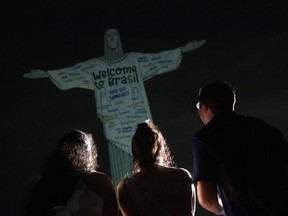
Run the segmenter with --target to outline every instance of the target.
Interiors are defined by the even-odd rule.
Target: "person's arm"
[[[118,216],[118,205],[116,195],[114,188],[114,186],[111,179],[107,176],[105,181],[106,181],[105,185],[106,189],[105,192],[105,196],[103,210],[103,216]]]
[[[103,200],[103,216],[118,216],[118,207],[116,195],[114,188],[114,186],[110,177],[104,173],[99,172],[97,171],[98,172],[93,172],[87,175],[84,179],[85,184],[98,196]]]
[[[223,212],[223,207],[220,205],[217,192],[217,187],[215,183],[213,182],[198,181],[197,184],[197,191],[198,201],[201,206],[205,209],[217,215],[225,215],[224,210]]]
[[[192,182],[191,187],[192,194],[191,199],[191,203],[192,215],[194,216],[196,211],[196,199],[197,199],[195,186]]]
[[[125,179],[124,179],[120,181],[117,187],[118,200],[120,207],[121,212],[123,216],[133,216],[131,199],[128,194],[127,190],[125,186]]]
[[[195,215],[196,209],[196,200],[197,198],[196,193],[196,189],[194,184],[192,180],[192,177],[189,171],[183,168],[179,168],[184,171],[185,176],[184,180],[185,178],[185,189],[183,190],[188,191],[192,192],[191,193],[191,212],[193,216]]]

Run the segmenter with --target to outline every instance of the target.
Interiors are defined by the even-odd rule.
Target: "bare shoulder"
[[[175,173],[176,175],[176,173],[180,175],[185,175],[191,178],[191,174],[190,173],[187,169],[179,167],[169,167],[171,168],[166,168],[168,172]]]
[[[108,189],[113,188],[113,184],[111,179],[107,174],[100,172],[97,171],[89,173],[85,179],[86,184],[91,188],[94,190],[101,191],[107,190]]]
[[[166,172],[167,172],[167,178],[171,180],[173,179],[175,185],[176,183],[180,184],[183,184],[184,181],[187,185],[192,183],[192,180],[190,172],[186,169],[185,168],[181,168],[177,167],[178,168],[168,168]]]
[[[186,175],[190,178],[191,178],[191,174],[190,173],[187,169],[183,168],[179,168],[181,171],[185,173],[185,175]]]
[[[112,179],[106,174],[98,171],[94,171],[94,172],[89,173],[88,178],[95,179],[93,180],[108,181],[106,180],[110,181]]]
[[[125,179],[123,179],[120,181],[119,182],[117,186],[117,192],[120,193],[122,192],[124,187],[125,181]]]
[[[123,187],[125,180],[126,179],[121,179],[123,180],[120,180],[117,186],[117,189],[119,187]]]
[[[95,171],[85,175],[87,176],[83,179],[91,191],[93,191],[98,197],[102,199],[104,203],[103,208],[103,215],[118,215],[118,211],[116,194],[114,188],[114,186],[111,179],[107,174],[100,172]]]

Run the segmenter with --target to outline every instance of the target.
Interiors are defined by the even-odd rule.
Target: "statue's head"
[[[106,30],[104,34],[104,42],[105,56],[108,53],[114,52],[119,53],[123,53],[122,46],[120,38],[120,35],[118,30],[113,28],[109,28],[111,29]]]

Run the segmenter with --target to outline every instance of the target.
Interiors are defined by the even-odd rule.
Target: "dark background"
[[[70,129],[76,128],[86,131],[92,132],[98,145],[100,170],[110,175],[107,147],[102,134],[102,126],[96,115],[95,100],[93,91],[78,89],[60,91],[47,79],[28,80],[21,76],[32,69],[57,69],[69,66],[104,54],[103,34],[106,29],[113,27],[119,30],[124,51],[149,52],[157,52],[175,48],[195,39],[206,39],[207,43],[202,47],[190,53],[185,53],[181,66],[178,70],[155,77],[145,82],[148,97],[154,121],[158,125],[165,135],[178,165],[191,171],[191,147],[190,142],[193,135],[202,125],[195,107],[197,100],[198,89],[207,82],[219,80],[226,80],[236,87],[237,95],[236,112],[261,118],[278,128],[288,137],[287,113],[288,107],[287,72],[288,64],[287,55],[288,51],[287,4],[284,0],[254,3],[254,1],[176,0],[143,0],[67,1],[46,0],[12,1],[2,5],[1,16],[1,113],[0,173],[1,177],[0,216],[21,215],[31,181],[39,171],[43,161],[63,133]],[[199,215],[205,211],[199,210]]]

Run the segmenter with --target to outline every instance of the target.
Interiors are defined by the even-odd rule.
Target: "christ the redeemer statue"
[[[137,124],[152,118],[143,82],[157,75],[175,70],[180,66],[183,53],[197,49],[205,43],[205,40],[196,41],[192,41],[181,47],[172,50],[164,51],[157,53],[123,52],[119,32],[115,29],[108,29],[104,35],[104,41],[105,51],[104,56],[87,60],[70,67],[60,69],[44,71],[45,70],[33,70],[23,75],[26,78],[48,78],[61,90],[67,90],[73,88],[82,88],[94,90],[97,109],[97,115],[103,124],[104,135],[108,141],[111,172],[113,181],[117,185],[118,181],[124,177],[124,175],[132,170],[131,149],[131,141]]]

